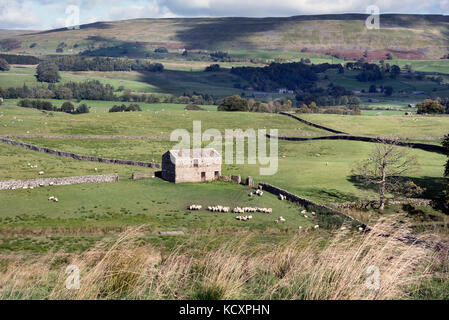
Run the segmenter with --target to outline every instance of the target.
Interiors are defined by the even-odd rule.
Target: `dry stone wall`
[[[327,210],[331,212],[334,212],[347,218],[350,220],[360,223],[361,227],[365,229],[368,227],[365,224],[357,220],[350,216],[338,211],[334,208],[319,204],[307,199],[298,196],[294,194],[282,189],[272,185],[264,183],[259,183],[259,187],[266,191],[276,195],[277,196],[281,195],[285,196],[287,200],[300,205],[306,208],[311,206]]]
[[[93,156],[80,155],[78,154],[56,150],[44,147],[41,147],[21,142],[0,137],[0,142],[15,146],[21,147],[35,151],[42,152],[50,154],[61,157],[67,157],[72,158],[77,160],[97,162],[114,164],[129,165],[145,167],[154,168],[161,168],[161,165],[157,163],[136,161],[130,160],[125,160],[104,158]]]
[[[91,183],[96,183],[117,182],[119,178],[117,174],[107,174],[105,175],[79,176],[70,177],[54,178],[41,178],[26,180],[12,180],[0,181],[0,190],[13,189],[34,188],[47,186],[66,185],[78,184]]]

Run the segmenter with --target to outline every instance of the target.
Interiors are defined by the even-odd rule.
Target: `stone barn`
[[[189,182],[201,182],[218,180],[221,174],[221,165],[222,161],[221,156],[214,148],[206,148],[204,149],[194,149],[172,150],[167,151],[162,157],[162,172],[161,176],[165,180],[176,183]]]

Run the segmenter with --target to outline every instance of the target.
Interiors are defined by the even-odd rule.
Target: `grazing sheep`
[[[40,172],[37,174],[42,175],[44,174],[44,171],[38,171]]]
[[[97,172],[99,170],[96,168],[94,168],[94,171]]]
[[[281,222],[285,222],[286,220],[281,216],[280,218],[279,216],[279,221]]]
[[[319,225],[315,225],[314,228],[314,229],[318,229],[319,227]]]
[[[312,215],[315,215],[317,213],[313,212],[312,211]]]
[[[188,209],[191,210],[199,210],[203,207],[200,205],[190,205]]]
[[[50,200],[54,200],[56,198],[53,196],[51,196],[47,199]]]
[[[257,189],[255,193],[259,196],[262,196],[263,195],[263,191],[261,189]]]
[[[305,214],[307,211],[306,210],[302,210],[301,213],[301,214]]]
[[[357,229],[361,232],[364,230],[362,229],[364,228],[360,227]]]
[[[306,215],[304,215],[304,218],[308,218],[308,216]]]

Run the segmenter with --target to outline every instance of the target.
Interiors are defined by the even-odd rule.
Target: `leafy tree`
[[[390,76],[392,79],[396,79],[399,75],[401,70],[399,69],[401,68],[396,65],[393,65],[390,70]]]
[[[393,91],[393,87],[389,86],[385,86],[384,88],[384,92],[385,96],[391,96],[394,90]]]
[[[195,104],[189,104],[183,109],[186,110],[193,110],[195,111],[200,110],[204,110],[206,109],[202,108]]]
[[[368,159],[356,162],[352,170],[352,172],[358,180],[368,187],[372,186],[376,187],[379,195],[379,206],[380,210],[384,209],[387,193],[396,193],[403,194],[410,192],[406,191],[411,184],[400,177],[413,170],[419,165],[415,156],[408,155],[404,148],[399,147],[394,143],[390,144],[385,141],[380,141],[372,151]],[[420,190],[414,190],[418,193]]]
[[[9,63],[4,59],[2,58],[0,58],[0,71],[9,71],[10,69]]]
[[[90,112],[89,107],[85,104],[84,103],[80,105],[76,108],[75,113],[78,114],[88,113]]]
[[[428,99],[427,99],[422,102],[417,103],[417,113],[420,114],[427,114],[425,113],[432,114],[444,114],[446,110],[447,109],[436,100]]]
[[[217,110],[220,111],[248,111],[248,103],[246,99],[242,98],[238,95],[232,95],[234,96],[227,97],[223,100],[222,104],[218,106]]]
[[[69,113],[73,113],[75,111],[75,107],[71,102],[67,101],[63,103],[61,107],[61,111],[64,112]]]
[[[159,53],[168,53],[168,49],[165,47],[158,47],[160,48],[156,48],[154,51],[154,52]]]
[[[218,64],[211,64],[210,66],[206,67],[204,71],[207,72],[216,72],[220,71],[220,65]]]
[[[37,80],[41,82],[55,83],[59,81],[60,79],[59,70],[56,64],[52,62],[48,61],[47,61],[40,63],[37,68]]]

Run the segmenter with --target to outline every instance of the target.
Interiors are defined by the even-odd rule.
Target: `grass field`
[[[4,105],[0,107],[0,115],[1,119],[0,134],[15,134],[20,133],[41,134],[95,134],[140,135],[170,135],[173,130],[178,128],[192,130],[193,121],[201,121],[202,130],[212,128],[219,129],[223,134],[225,129],[241,128],[243,131],[249,128],[256,129],[279,129],[279,133],[293,133],[297,134],[322,133],[322,130],[313,128],[287,117],[276,114],[233,113],[210,111],[192,111],[178,110],[184,108],[184,105],[159,104],[139,104],[144,111],[133,113],[108,113],[107,111],[115,102],[88,102],[89,105],[95,106],[89,114],[79,115],[72,115],[54,112],[52,117],[34,109],[19,108],[12,106]],[[213,106],[207,108],[214,110]]]
[[[324,114],[304,114],[300,116],[307,120],[335,129],[344,131],[353,134],[359,134],[387,136],[422,137],[440,137],[446,135],[449,130],[449,117],[445,116],[415,116],[395,115],[387,117],[359,116],[352,116]],[[383,111],[375,111],[378,112],[385,112]]]

